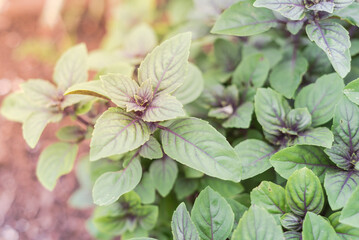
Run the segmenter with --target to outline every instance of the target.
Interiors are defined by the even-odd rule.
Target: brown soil
[[[76,239],[80,240],[91,239],[85,228],[85,222],[92,210],[83,211],[72,209],[67,203],[68,198],[77,187],[76,179],[73,172],[61,178],[53,192],[46,191],[36,178],[35,172],[37,160],[41,150],[55,140],[54,133],[59,126],[51,125],[45,131],[37,147],[33,149],[28,148],[22,137],[21,124],[11,122],[0,116],[0,240],[24,240],[28,239],[35,240],[56,240],[60,239],[67,240]],[[38,17],[44,0],[10,0],[8,8],[0,13],[0,106],[5,95],[17,89],[19,83],[29,78],[51,79],[53,65],[45,63],[30,57],[23,59],[14,58],[14,52],[20,45],[24,41],[30,37],[40,37],[53,40],[56,46],[61,42],[65,33],[64,28],[60,25],[52,30],[40,29],[38,22]],[[97,48],[104,33],[103,22],[93,21],[84,11],[79,19],[75,34],[82,41],[86,42],[90,49]]]

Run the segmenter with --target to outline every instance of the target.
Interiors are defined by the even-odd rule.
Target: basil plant
[[[86,224],[89,233],[96,239],[107,239],[168,240],[285,240],[289,239],[318,240],[359,240],[359,2],[347,0],[171,0],[161,4],[155,1],[128,0],[119,5],[107,28],[107,33],[100,48],[89,52],[83,43],[68,49],[58,60],[51,80],[31,79],[21,84],[20,90],[9,94],[2,103],[1,114],[8,119],[22,124],[23,136],[29,147],[41,149],[36,171],[37,178],[46,189],[53,191],[63,176],[75,169],[79,187],[68,200],[73,208],[94,209]],[[47,125],[58,122],[56,135],[58,141],[43,147],[40,137]]]

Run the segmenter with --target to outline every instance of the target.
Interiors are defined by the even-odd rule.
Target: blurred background
[[[119,5],[122,1],[88,0],[0,0],[0,105],[6,95],[18,89],[20,83],[30,78],[38,78],[51,80],[54,63],[64,50],[78,42],[85,42],[89,51],[99,47],[106,31],[106,24],[111,16],[111,6]],[[92,239],[85,228],[85,221],[90,215],[91,210],[77,210],[68,205],[68,200],[71,194],[78,186],[74,172],[61,179],[53,192],[49,192],[41,186],[36,177],[35,172],[38,156],[42,149],[51,142],[55,140],[54,131],[59,127],[51,124],[45,131],[36,149],[30,149],[23,140],[20,123],[11,122],[0,116],[0,240],[32,239],[41,240],[64,239]]]

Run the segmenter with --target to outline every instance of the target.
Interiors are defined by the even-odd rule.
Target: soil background
[[[37,159],[42,149],[56,140],[54,133],[59,126],[55,124],[48,126],[42,136],[39,143],[35,149],[30,149],[26,144],[22,136],[21,124],[8,121],[0,115],[0,240],[59,240],[69,240],[73,239],[80,240],[92,239],[85,229],[85,221],[91,215],[91,210],[77,210],[70,207],[67,202],[71,194],[78,186],[74,172],[61,178],[53,192],[47,191],[38,181],[35,174]],[[4,1],[5,5],[0,11],[0,105],[6,95],[18,89],[20,83],[29,78],[51,79],[54,63],[47,63],[31,56],[19,57],[15,54],[16,50],[26,41],[30,38],[43,39],[52,43],[55,49],[64,42],[64,37],[72,34],[75,38],[74,42],[85,42],[90,50],[98,47],[105,32],[105,18],[92,18],[85,9],[76,17],[77,21],[70,34],[62,22],[50,29],[39,25],[39,18],[45,0],[0,0],[0,6]],[[86,0],[67,0],[63,11],[72,10],[70,4],[79,2],[86,5]],[[78,156],[80,157],[86,147],[82,146],[82,151]],[[58,50],[59,56],[62,50]]]

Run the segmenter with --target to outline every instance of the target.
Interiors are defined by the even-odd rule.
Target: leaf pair
[[[291,108],[286,100],[278,93],[270,89],[264,89],[262,88],[257,90],[257,93],[255,97],[255,111],[258,121],[262,125],[266,138],[275,145],[287,146],[299,144],[316,145],[326,147],[330,147],[332,143],[333,139],[332,133],[326,128],[311,128],[312,122],[312,116],[306,108],[299,108],[291,110]]]
[[[15,121],[19,121],[23,123],[23,136],[27,143],[31,148],[35,147],[43,131],[48,123],[54,122],[58,122],[62,119],[64,109],[67,107],[84,100],[84,96],[64,96],[65,91],[70,87],[78,83],[87,81],[87,51],[84,44],[80,44],[70,49],[63,54],[56,64],[53,77],[56,86],[48,81],[40,79],[33,79],[21,84],[22,92],[17,92],[10,95],[5,99],[1,111],[4,116]]]

